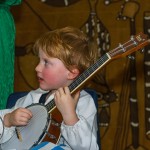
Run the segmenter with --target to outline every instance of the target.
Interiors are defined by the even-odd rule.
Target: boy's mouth
[[[38,77],[39,82],[40,81],[43,81],[43,78]]]

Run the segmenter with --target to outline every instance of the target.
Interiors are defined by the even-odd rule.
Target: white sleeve
[[[4,129],[3,121],[1,117],[0,118],[0,140],[3,135]]]
[[[92,98],[88,96],[85,97],[80,99],[79,100],[79,104],[77,107],[77,114],[79,118],[79,121],[73,126],[68,126],[63,123],[62,122],[61,129],[61,133],[66,142],[71,149],[76,150],[82,149],[83,150],[98,150],[99,148],[97,142],[97,111],[94,103]]]
[[[11,135],[12,136],[14,132],[14,127],[8,128],[4,126],[3,125],[4,129],[3,131],[4,131],[2,136],[0,140],[0,144],[5,142],[10,139]],[[12,109],[3,109],[5,110],[0,110],[0,115],[3,121],[3,119],[5,114],[6,114],[12,111]]]

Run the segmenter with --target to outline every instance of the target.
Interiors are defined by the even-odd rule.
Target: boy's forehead
[[[42,56],[48,57],[45,52],[41,49],[39,49],[39,55]]]
[[[50,56],[46,53],[44,53],[46,52],[41,49],[39,49],[39,56],[45,58],[49,59],[50,58],[55,58],[51,56]]]

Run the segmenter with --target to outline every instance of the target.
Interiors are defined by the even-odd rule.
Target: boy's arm
[[[77,111],[76,111],[79,118],[79,120],[75,125],[71,126],[66,125],[63,123],[62,122],[61,131],[62,135],[67,142],[71,147],[73,149],[77,149],[88,150],[86,149],[93,150],[98,150],[97,137],[97,112],[95,106],[94,102],[93,104],[93,99],[90,97],[89,99],[89,95],[84,95],[84,96],[80,98],[77,107]]]

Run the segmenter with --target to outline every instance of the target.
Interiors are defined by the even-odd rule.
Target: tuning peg
[[[135,57],[131,55],[129,55],[128,58],[132,60],[135,60]]]
[[[140,48],[140,53],[144,53],[145,49],[143,47],[141,50]]]

